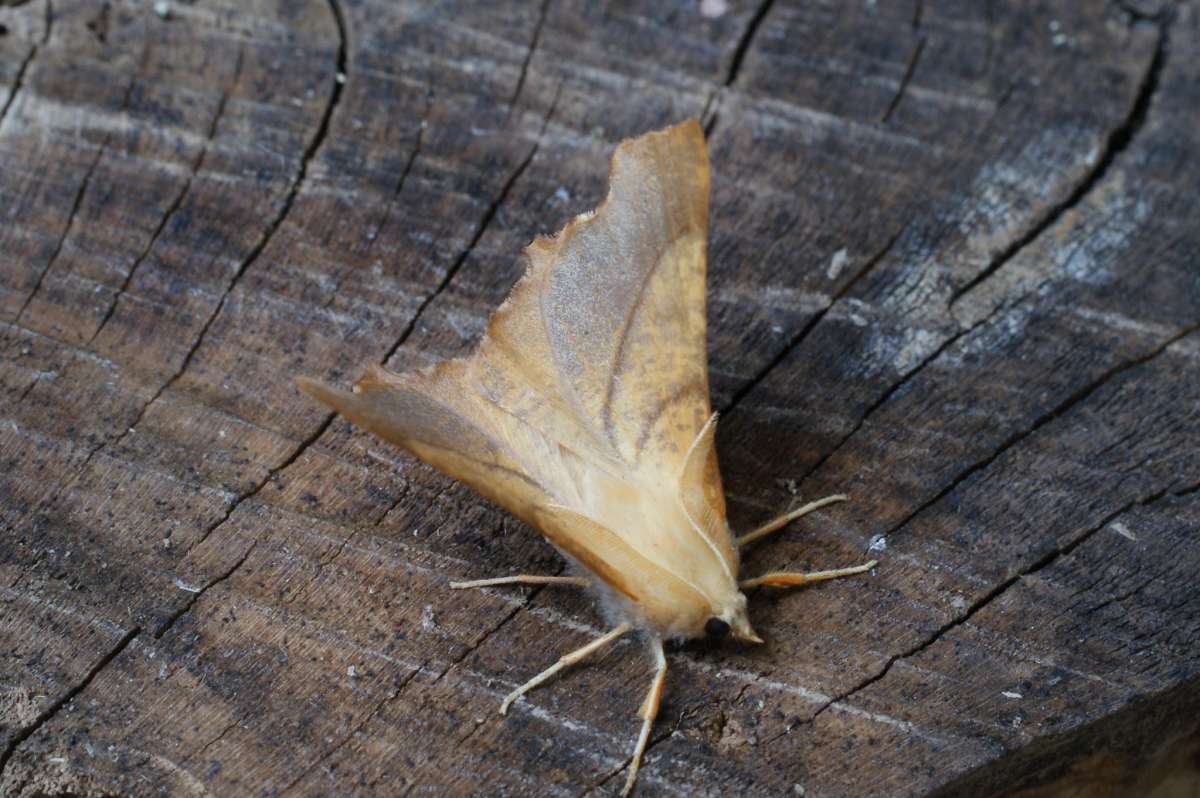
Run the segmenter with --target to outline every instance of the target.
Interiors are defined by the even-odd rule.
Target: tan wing
[[[641,618],[672,636],[687,637],[686,629],[701,626],[711,613],[713,603],[704,586],[690,579],[687,567],[676,568],[646,555],[622,536],[586,516],[561,506],[552,506],[538,513],[536,524],[550,542],[589,570],[611,589],[617,598],[628,601]]]
[[[663,475],[678,475],[689,447],[711,414],[707,379],[705,295],[709,168],[701,127],[693,120],[665,130],[619,144],[611,162],[609,195],[599,210],[576,218],[556,237],[537,239],[527,250],[530,267],[505,304],[494,315],[477,355],[481,383],[493,394],[498,405],[564,440],[579,438],[630,468],[658,470]]]
[[[495,420],[480,412],[477,400],[463,391],[466,362],[450,361],[428,370],[398,374],[373,366],[349,393],[303,377],[296,381],[301,389],[367,430],[402,447],[449,476],[459,480],[527,522],[533,522],[535,508],[554,502],[528,463],[537,453],[531,450],[514,451],[496,431]]]
[[[350,394],[306,381],[300,386],[362,426],[398,444],[539,528],[556,544],[613,586],[614,552],[634,571],[625,576],[645,583],[657,564],[682,558],[674,572],[686,575],[708,570],[715,554],[728,582],[736,569],[712,443],[707,376],[705,288],[709,171],[702,130],[695,120],[619,144],[610,167],[610,193],[600,209],[572,220],[557,237],[537,239],[527,250],[530,265],[506,302],[495,313],[474,355],[401,376],[376,368]],[[602,536],[585,524],[568,540],[573,512],[612,534]],[[658,518],[653,535],[644,528],[649,514]]]

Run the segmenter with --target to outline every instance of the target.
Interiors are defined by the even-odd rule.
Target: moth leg
[[[868,571],[877,565],[877,561],[873,560],[858,566],[822,571],[805,573],[793,572],[772,572],[759,577],[739,581],[739,588],[744,590],[762,586],[785,587],[799,586],[862,573]]]
[[[660,706],[667,668],[662,640],[658,637],[651,643],[656,662],[656,671],[645,699],[639,711],[639,716],[644,720],[629,768],[628,775],[620,795],[624,798],[632,792],[651,730]]]
[[[506,714],[509,707],[520,696],[548,680],[560,671],[582,660],[599,649],[623,635],[633,627],[630,623],[622,623],[611,631],[580,648],[563,656],[553,665],[540,673],[513,691],[503,701],[499,710],[502,715]]]
[[[794,510],[784,514],[751,532],[741,536],[737,540],[738,547],[743,547],[777,531],[787,524],[811,512],[831,504],[848,500],[848,496],[844,494],[835,494],[808,503]]]
[[[585,587],[589,584],[585,578],[565,576],[549,576],[520,574],[512,576],[491,578],[467,581],[450,582],[450,589],[460,589],[512,584],[548,584],[569,585]]]

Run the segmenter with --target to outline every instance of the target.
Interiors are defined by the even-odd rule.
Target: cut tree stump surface
[[[405,368],[467,352],[521,271],[520,249],[603,199],[609,153],[618,140],[698,115],[706,125],[714,171],[709,293],[712,400],[723,416],[717,440],[735,529],[745,530],[789,504],[836,491],[852,495],[750,553],[744,571],[828,568],[879,557],[872,575],[751,600],[760,648],[684,646],[669,653],[668,691],[638,784],[642,795],[976,796],[1049,780],[1099,752],[1135,762],[1166,740],[1193,732],[1200,709],[1200,12],[1191,2],[766,2],[443,4],[379,0],[169,2],[6,0],[0,9],[0,787],[4,795],[612,795],[621,785],[651,664],[634,639],[526,697],[504,718],[495,711],[503,694],[606,626],[586,597],[559,587],[449,591],[451,579],[562,570],[557,554],[530,530],[415,460],[332,417],[293,388],[298,373],[347,384],[370,362]]]

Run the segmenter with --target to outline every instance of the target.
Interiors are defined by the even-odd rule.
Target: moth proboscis
[[[501,704],[501,714],[521,695],[626,633],[638,630],[648,639],[656,670],[639,712],[642,722],[622,795],[631,792],[662,694],[667,667],[662,640],[729,636],[746,643],[762,643],[749,622],[745,590],[762,586],[795,586],[868,571],[875,563],[812,573],[775,572],[739,581],[739,551],[810,511],[847,498],[838,494],[804,505],[738,538],[730,532],[714,443],[716,419],[710,404],[707,370],[705,293],[710,171],[702,128],[693,120],[620,143],[612,157],[608,198],[595,212],[574,217],[557,236],[538,238],[527,248],[528,268],[507,299],[494,313],[474,354],[400,374],[374,365],[350,393],[301,377],[299,387],[353,421],[464,483],[539,531],[575,568],[575,576],[520,575],[451,583],[455,589],[511,584],[572,584],[595,590],[621,619],[611,631],[573,652],[511,692]]]

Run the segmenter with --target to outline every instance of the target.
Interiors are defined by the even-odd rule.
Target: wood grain
[[[672,652],[668,691],[638,786],[644,795],[1000,795],[1052,781],[1102,756],[1149,760],[1162,742],[1195,733],[1200,674],[1200,292],[1196,186],[1200,136],[1200,10],[1192,3],[735,3],[712,19],[691,3],[436,4],[351,0],[171,2],[165,19],[145,3],[32,0],[0,8],[0,793],[15,795],[615,794],[650,665],[632,640],[498,716],[499,697],[604,626],[586,600],[563,588],[450,592],[449,580],[562,568],[555,554],[525,528],[432,471],[326,414],[291,387],[297,372],[348,383],[364,361],[405,367],[468,351],[520,272],[519,249],[602,199],[608,154],[617,140],[697,114],[705,120],[714,169],[710,251],[710,362],[731,521],[743,531],[801,497],[844,491],[853,496],[752,553],[744,569],[821,568],[858,560],[871,545],[882,563],[872,578],[755,598],[751,618],[769,644],[755,649],[688,647]]]

